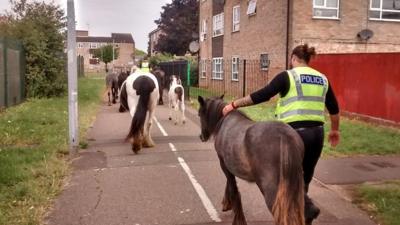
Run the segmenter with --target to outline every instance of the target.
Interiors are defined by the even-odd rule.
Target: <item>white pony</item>
[[[181,83],[181,81],[177,76],[173,75],[170,77],[171,81],[170,86],[168,94],[169,106],[169,120],[172,120],[173,113],[174,115],[174,122],[176,126],[180,121],[184,125],[186,121],[185,114],[184,93],[184,89]]]
[[[132,117],[131,126],[128,134],[125,140],[129,140],[132,144],[132,149],[135,154],[143,147],[153,147],[154,143],[150,135],[151,128],[155,110],[159,96],[159,86],[156,77],[152,74],[148,72],[144,72],[138,69],[128,76],[121,89],[121,102],[120,113],[128,109]]]

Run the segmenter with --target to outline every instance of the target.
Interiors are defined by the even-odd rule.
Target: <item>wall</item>
[[[400,123],[400,112],[399,108],[400,102],[400,53],[362,53],[358,54],[329,54],[319,55],[311,65],[322,73],[326,74],[337,97],[342,110],[364,115]]]
[[[400,22],[372,21],[368,19],[369,0],[352,0],[350,1],[340,0],[340,4],[339,19],[313,19],[313,5],[311,0],[292,0],[292,39],[291,48],[299,44],[307,43],[316,47],[319,53],[351,53],[374,52],[400,52]],[[373,37],[366,42],[361,40],[357,37],[357,33],[362,30],[367,28],[373,31]]]

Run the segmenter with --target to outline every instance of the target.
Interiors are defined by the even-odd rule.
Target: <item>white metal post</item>
[[[75,21],[74,0],[67,0],[67,12],[68,34],[67,53],[68,61],[68,104],[69,126],[69,138],[70,156],[73,157],[77,152],[79,144],[79,135],[78,112],[78,101],[77,78],[76,38]]]

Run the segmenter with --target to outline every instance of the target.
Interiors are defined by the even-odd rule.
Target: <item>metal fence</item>
[[[191,85],[190,78],[190,64],[185,60],[178,60],[180,61],[162,62],[157,66],[161,67],[159,68],[165,72],[165,77],[163,87],[164,85],[164,89],[169,87],[170,76],[173,75],[178,76],[181,80],[185,90],[185,98],[189,97],[189,89]]]
[[[21,43],[22,42],[6,38],[0,38],[0,108],[12,106],[21,103],[25,98],[25,58],[23,48]]]
[[[269,68],[269,65],[259,60],[235,59],[223,59],[217,60],[201,60],[199,66],[199,79],[197,87],[192,89],[190,93],[192,97],[197,97],[197,95],[216,96],[224,94],[228,97],[235,98],[241,97],[249,94],[265,86],[274,74],[283,68]]]
[[[206,97],[213,96],[218,96],[224,94],[228,97],[235,98],[244,96],[265,86],[271,78],[271,74],[274,74],[282,70],[282,68],[269,68],[269,64],[259,60],[241,60],[237,59],[231,60],[219,59],[221,60],[201,60],[198,68],[190,68],[191,65],[186,61],[162,62],[159,65],[166,75],[166,82],[163,86],[168,87],[169,76],[176,75],[180,77],[185,88],[185,92],[186,96],[196,100],[198,95],[201,95]]]

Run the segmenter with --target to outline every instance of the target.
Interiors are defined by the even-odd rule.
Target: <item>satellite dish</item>
[[[198,52],[200,47],[198,41],[192,41],[189,45],[189,49],[191,53],[196,53]]]
[[[357,33],[357,37],[364,41],[366,41],[373,37],[373,31],[368,29],[365,29],[361,30],[361,31]]]

